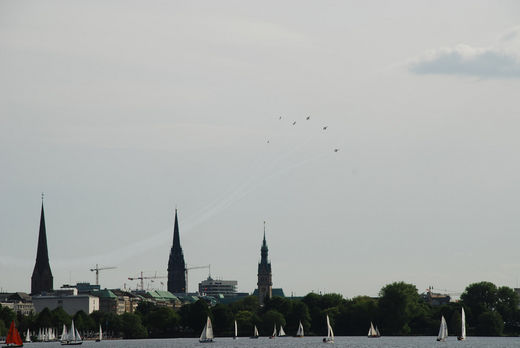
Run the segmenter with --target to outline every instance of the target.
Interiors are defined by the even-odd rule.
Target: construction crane
[[[96,266],[96,267],[89,270],[94,272],[95,270],[96,278],[96,285],[99,285],[99,271],[102,270],[114,269],[117,267],[99,267],[97,263]]]
[[[198,266],[186,267],[185,270],[185,275],[186,287],[185,292],[188,293],[188,271],[191,270],[198,269],[202,269],[207,268],[209,271],[209,276],[211,276],[211,272],[210,265],[207,265],[203,266]]]
[[[140,277],[129,277],[128,280],[140,280],[141,284],[140,283],[141,291],[144,291],[144,280],[147,279],[153,280],[154,279],[163,279],[168,277],[166,276],[157,276],[157,274],[156,274],[153,276],[143,276],[143,272],[141,270],[140,275]]]

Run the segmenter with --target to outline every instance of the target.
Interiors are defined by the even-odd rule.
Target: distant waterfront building
[[[428,288],[426,292],[421,295],[424,300],[428,303],[433,306],[439,306],[447,304],[451,301],[451,297],[447,294],[435,293],[432,290],[432,288]]]
[[[77,293],[77,289],[71,289],[72,291],[67,291],[64,289],[60,289],[58,295],[49,296],[45,295],[41,296],[33,296],[32,299],[36,313],[40,313],[44,309],[48,307],[51,311],[59,307],[63,308],[64,311],[70,315],[74,315],[80,310],[88,314],[93,312],[99,310],[99,298],[95,296],[84,294],[86,295],[70,295],[70,293]]]
[[[185,274],[186,268],[182,249],[180,243],[180,239],[178,223],[177,209],[175,210],[174,233],[173,244],[170,253],[168,267],[168,277],[167,290],[171,293],[175,294],[186,293],[186,283]]]
[[[264,232],[263,243],[261,249],[261,260],[258,265],[258,283],[257,281],[258,288],[259,304],[263,306],[265,298],[272,298],[272,279],[271,264],[268,258],[268,247],[266,242],[265,233],[265,221],[264,223]]]
[[[15,313],[19,313],[23,315],[29,315],[34,312],[34,305],[33,307],[31,296],[23,292],[18,292],[14,293],[0,293],[0,306],[5,307],[12,309]]]
[[[238,282],[234,280],[216,280],[208,276],[208,278],[199,283],[199,293],[202,295],[213,296],[222,295],[226,296],[227,295],[236,295]]]
[[[50,292],[53,290],[53,276],[50,268],[47,244],[46,231],[44,213],[43,200],[42,202],[40,224],[37,250],[36,261],[31,279],[31,294],[36,295],[41,293]]]
[[[65,284],[60,288],[76,288],[79,295],[80,294],[87,294],[92,292],[101,290],[99,285],[97,285],[91,284],[87,282],[80,282],[73,285]]]

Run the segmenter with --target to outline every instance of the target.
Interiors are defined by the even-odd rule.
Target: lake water
[[[497,348],[520,347],[520,338],[498,337],[469,337],[464,341],[457,341],[456,337],[451,337],[445,342],[436,342],[436,337],[382,337],[377,339],[364,337],[335,337],[335,344],[329,345],[321,342],[321,337],[294,338],[290,337],[270,339],[263,337],[256,339],[250,339],[245,337],[235,340],[228,338],[216,338],[214,342],[202,344],[195,338],[131,340],[115,340],[98,342],[86,341],[81,345],[76,347],[97,348],[146,348],[195,347],[220,348],[226,347],[239,348],[279,348],[314,347],[338,347],[361,348],[381,347],[390,348],[418,348],[427,347],[444,348],[448,347]],[[24,347],[33,348],[41,348],[63,347],[57,342],[51,343],[27,343]]]

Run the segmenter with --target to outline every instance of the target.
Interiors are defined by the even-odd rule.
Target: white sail
[[[210,319],[208,315],[207,320],[207,322],[205,326],[199,339],[200,342],[207,342],[212,341],[214,337],[213,334],[212,324]]]
[[[380,337],[381,335],[379,331],[377,325],[375,329],[377,337]]]
[[[447,324],[445,319],[444,316],[442,316],[441,321],[441,323],[437,340],[440,341],[444,341],[448,335],[448,333]]]
[[[42,341],[43,339],[42,330],[43,329],[39,328],[38,336],[37,337],[39,341]]]
[[[77,329],[76,330],[76,341],[81,341],[82,339]]]
[[[63,324],[63,328],[60,340],[63,341],[67,341],[68,339],[67,329],[65,324]]]
[[[25,342],[31,342],[30,333],[29,329],[27,329],[26,338],[25,337]]]
[[[463,307],[461,310],[461,334],[460,339],[463,340],[466,338],[466,331],[465,316],[465,312]]]
[[[102,328],[100,324],[99,329],[99,339],[101,342],[102,338]]]
[[[368,333],[369,338],[370,337],[375,336],[375,330],[372,322],[371,321],[370,326]]]
[[[300,320],[298,328],[296,335],[298,337],[303,337],[304,335],[304,331],[303,326],[301,322]]]
[[[286,336],[286,334],[283,329],[283,326],[280,326],[280,329],[278,333],[278,336]]]
[[[274,330],[272,336],[273,337],[275,337],[277,333],[276,327],[276,323],[274,326]]]
[[[237,322],[235,319],[234,324],[234,338],[238,337],[238,331]]]
[[[259,333],[257,328],[255,324],[254,328],[254,332],[253,337],[259,337]]]
[[[326,319],[327,323],[327,341],[332,342],[334,341],[334,334],[332,328],[330,324],[329,316],[327,315]]]
[[[71,341],[75,341],[76,339],[75,333],[76,331],[74,325],[74,321],[72,320],[71,328],[70,333],[68,339]]]

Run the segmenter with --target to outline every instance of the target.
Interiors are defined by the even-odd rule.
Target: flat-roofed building
[[[89,314],[95,311],[99,310],[99,298],[95,296],[84,294],[86,295],[62,295],[48,296],[44,295],[40,296],[33,296],[32,299],[36,313],[40,313],[43,309],[47,308],[51,311],[59,307],[60,307],[70,315],[76,314],[79,310]]]
[[[237,288],[238,282],[234,280],[222,280],[214,279],[209,275],[207,279],[199,283],[199,292],[201,295],[212,296],[225,295],[223,296],[230,295],[235,295],[237,292]]]

